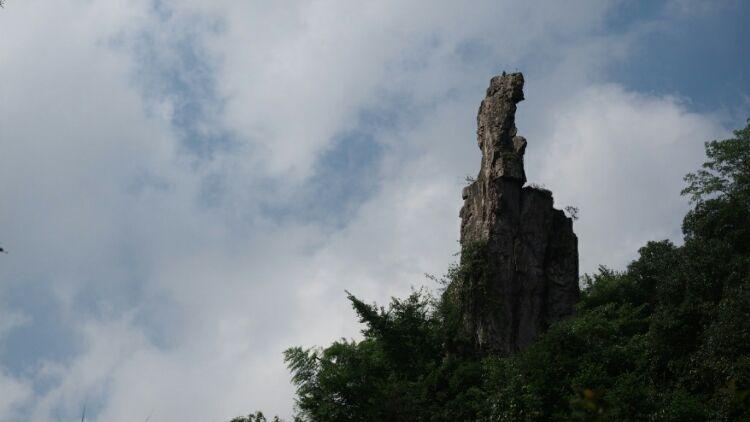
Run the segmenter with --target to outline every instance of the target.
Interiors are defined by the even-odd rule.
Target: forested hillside
[[[338,341],[325,348],[290,347],[284,354],[297,388],[298,419],[305,421],[473,421],[566,420],[661,420],[665,421],[750,420],[750,176],[750,119],[746,128],[735,132],[735,138],[706,143],[706,161],[702,168],[685,176],[686,186],[682,193],[691,199],[692,208],[683,219],[684,242],[680,247],[667,240],[649,242],[638,251],[639,257],[621,272],[602,267],[597,274],[582,276],[582,294],[575,315],[553,325],[533,345],[512,356],[486,356],[471,350],[471,342],[462,336],[454,306],[443,290],[438,296],[421,289],[402,299],[393,299],[386,309],[348,295],[363,326],[363,341]],[[462,251],[461,264],[451,267],[442,282],[447,286],[481,278],[487,255],[480,243]],[[261,415],[236,420],[261,421]]]

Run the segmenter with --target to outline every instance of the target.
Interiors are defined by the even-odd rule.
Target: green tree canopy
[[[690,198],[693,207],[683,219],[684,244],[678,246],[667,240],[647,243],[626,270],[618,272],[602,267],[596,274],[584,276],[582,298],[573,317],[552,326],[537,342],[515,356],[478,357],[465,349],[450,300],[451,285],[480,281],[485,254],[464,250],[463,265],[451,267],[445,280],[446,290],[437,298],[420,289],[404,299],[393,299],[387,308],[370,305],[349,294],[349,299],[364,327],[360,341],[342,339],[325,348],[289,348],[284,355],[297,389],[297,419],[307,421],[524,421],[529,420],[706,421],[750,420],[750,190],[750,119],[746,128],[734,132],[734,138],[706,143],[706,164],[684,178],[687,184],[682,193]]]

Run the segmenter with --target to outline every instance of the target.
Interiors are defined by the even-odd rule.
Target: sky
[[[383,304],[420,286],[439,288],[424,274],[443,274],[457,256],[462,186],[479,169],[480,155],[475,136],[476,112],[491,77],[503,71],[523,71],[526,95],[517,112],[518,133],[527,138],[526,169],[528,180],[553,190],[556,207],[576,206],[581,273],[595,272],[600,265],[623,270],[646,241],[668,239],[680,243],[680,220],[690,205],[679,194],[683,175],[702,164],[704,141],[726,138],[750,116],[749,2],[738,0],[600,1],[399,1],[59,0],[7,0],[0,12],[0,245],[10,253],[0,256],[0,421],[79,421],[84,405],[88,421],[221,421],[259,409],[288,418],[293,412],[293,389],[281,353],[286,347],[325,345],[341,338],[358,338],[360,328],[343,291]]]

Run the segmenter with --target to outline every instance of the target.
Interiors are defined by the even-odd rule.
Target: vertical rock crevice
[[[464,280],[456,289],[470,289],[460,295],[473,299],[458,302],[463,327],[479,353],[511,354],[530,345],[550,324],[570,314],[579,298],[577,238],[573,231],[572,220],[554,207],[551,191],[527,186],[523,160],[527,141],[516,133],[515,116],[517,104],[524,99],[523,91],[524,79],[521,73],[503,74],[492,78],[478,113],[477,142],[483,154],[478,178],[463,190],[464,204],[460,212],[462,260],[468,248],[481,244],[486,261],[483,280]]]

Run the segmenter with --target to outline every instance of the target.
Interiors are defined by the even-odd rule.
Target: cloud
[[[579,204],[582,216],[577,225],[585,271],[600,263],[623,266],[642,242],[654,236],[676,236],[684,202],[677,197],[681,176],[701,160],[701,142],[724,132],[713,116],[694,114],[680,99],[635,93],[607,81],[607,66],[626,58],[638,35],[605,33],[611,3],[581,0],[556,7],[544,2],[480,2],[471,7],[452,3],[384,2],[361,5],[340,1],[254,3],[178,1],[70,2],[15,1],[0,12],[0,149],[0,224],[3,246],[11,250],[0,266],[3,313],[23,315],[27,323],[0,330],[0,339],[40,338],[54,350],[14,349],[20,360],[4,353],[0,371],[0,420],[50,420],[78,418],[84,402],[91,420],[128,421],[153,414],[152,420],[221,420],[256,409],[289,416],[293,392],[280,353],[287,346],[325,344],[337,338],[357,336],[358,327],[342,291],[347,289],[365,299],[383,302],[425,282],[423,273],[441,274],[456,257],[463,176],[477,172],[480,157],[475,138],[475,114],[490,75],[517,67],[527,71],[527,101],[520,104],[518,127],[530,142],[527,158],[529,178],[551,187],[559,204]]]
[[[316,156],[329,145],[331,134],[357,127],[359,113],[369,108],[382,107],[384,101],[395,98],[418,106],[435,101],[472,80],[468,74],[481,74],[485,79],[488,67],[495,69],[500,58],[505,66],[517,66],[526,55],[527,48],[539,45],[548,48],[552,38],[561,33],[575,39],[600,22],[606,3],[578,1],[561,8],[506,2],[479,2],[472,7],[446,2],[425,7],[423,3],[387,1],[364,5],[335,1],[277,3],[273,6],[248,3],[221,2],[210,10],[226,18],[224,29],[206,40],[206,46],[221,62],[216,80],[220,96],[226,99],[225,123],[237,134],[257,148],[262,160],[251,160],[252,165],[293,180],[308,175]],[[472,48],[482,52],[469,63],[461,61]],[[478,64],[485,70],[471,69]]]
[[[7,420],[16,420],[21,419],[19,408],[19,404],[25,402],[32,397],[32,392],[30,383],[26,380],[20,380],[10,376],[3,372],[0,372],[0,414]]]
[[[553,191],[558,208],[570,203],[581,208],[581,218],[575,225],[579,240],[582,271],[593,272],[599,264],[621,269],[633,258],[638,248],[650,240],[670,239],[679,242],[681,238],[680,226],[682,217],[688,209],[688,201],[679,194],[684,185],[682,179],[685,174],[698,168],[703,160],[703,143],[727,134],[715,117],[690,112],[686,104],[678,98],[641,94],[625,91],[621,86],[609,84],[592,86],[549,112],[548,118],[552,125],[547,133],[538,134],[549,149],[540,157],[538,179]]]

